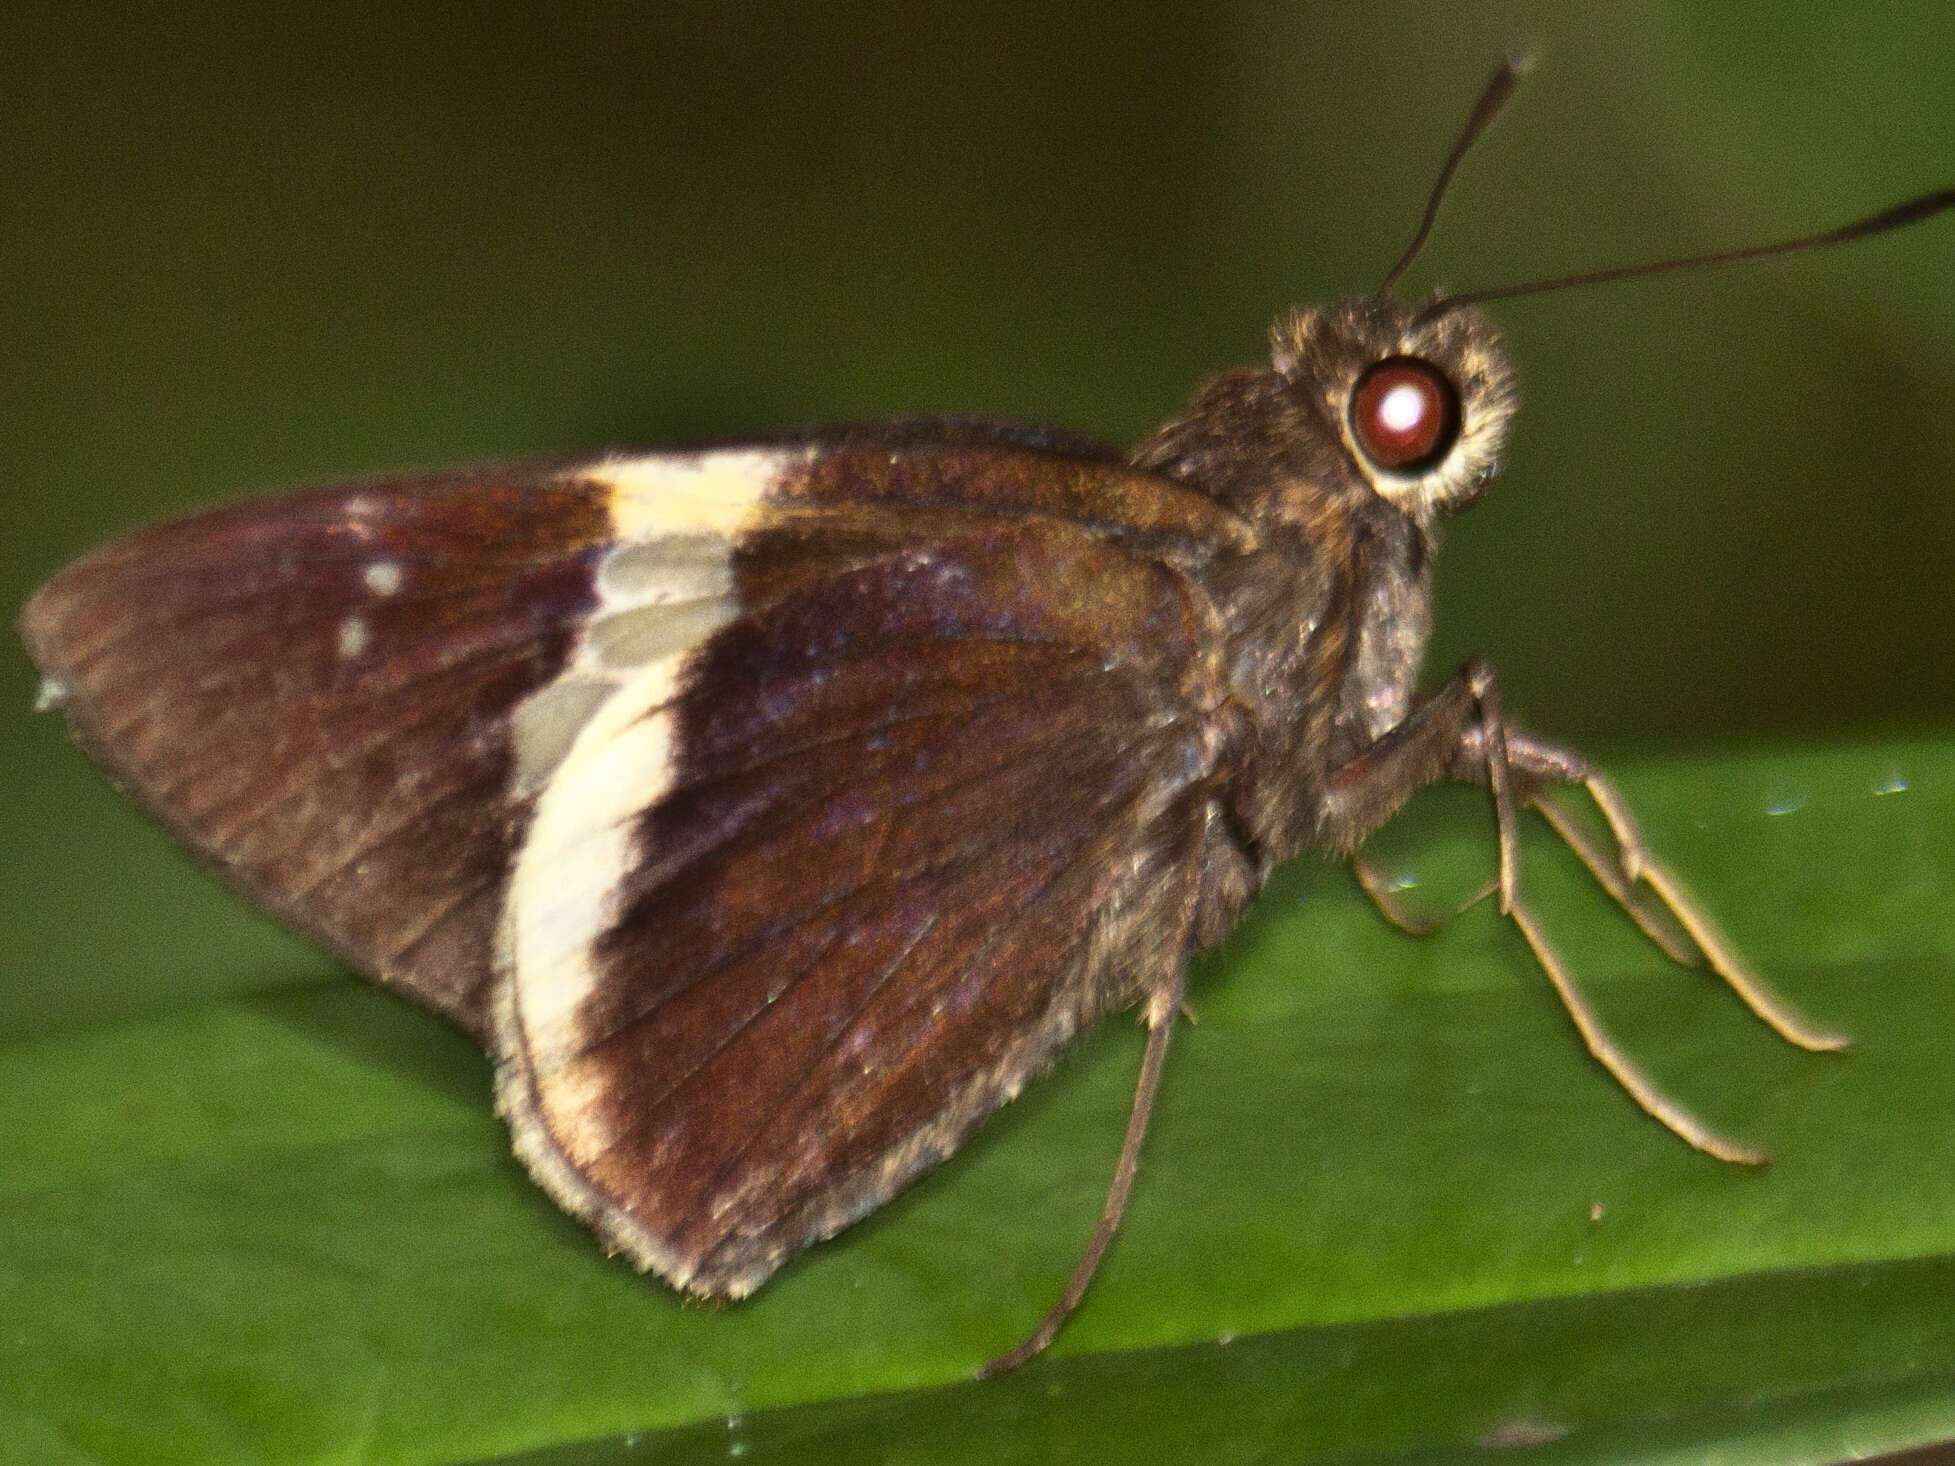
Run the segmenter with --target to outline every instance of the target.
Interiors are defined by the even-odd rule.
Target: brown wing
[[[868,1209],[952,1147],[1083,1022],[1151,982],[1183,943],[1159,909],[1190,854],[1216,651],[1204,605],[1175,568],[1248,544],[1246,528],[1211,502],[1087,447],[999,423],[939,421],[345,486],[228,509],[143,533],[79,561],[29,602],[22,632],[83,744],[182,840],[262,904],[496,1047],[520,1150],[551,1190],[644,1264],[705,1293],[748,1290],[794,1250]]]
[[[888,460],[831,456],[795,495],[798,513],[742,539],[738,560],[741,612],[678,670],[654,673],[625,720],[592,719],[544,792],[511,895],[510,966],[497,1008],[503,1101],[525,1160],[549,1189],[637,1262],[698,1293],[741,1296],[801,1248],[864,1213],[949,1152],[1085,1023],[1152,986],[1185,955],[1182,909],[1202,815],[1215,652],[1200,600],[1161,556],[1205,554],[1228,542],[1229,521],[1140,476],[1100,470],[1099,485],[1155,494],[1154,511],[1124,511],[1117,526],[1053,492],[1045,505],[1002,486],[1016,463],[903,462],[907,485],[874,481]],[[636,739],[626,764],[665,771],[627,828],[597,798],[622,743]],[[610,872],[573,899],[551,877],[556,865]],[[1169,520],[1215,514],[1207,540]]]
[[[511,469],[367,483],[248,503],[142,532],[81,559],[41,589],[22,614],[23,639],[83,746],[164,825],[259,904],[478,1036],[487,1034],[485,1003],[502,885],[518,815],[507,805],[510,709],[557,674],[591,596],[591,566],[611,536],[602,496],[546,464]]]
[[[708,462],[807,468],[828,456],[905,454],[963,466],[963,496],[1022,511],[1039,475],[1059,466],[1055,487],[1072,514],[1134,515],[1137,532],[1188,534],[1186,494],[1111,465],[1112,450],[1083,438],[986,419],[950,418],[848,425],[701,450],[550,461],[340,485],[229,507],[138,533],[75,562],[32,597],[20,620],[24,642],[83,746],[167,828],[259,905],[486,1041],[486,1002],[505,879],[536,789],[520,776],[517,741],[515,714],[534,694],[558,687],[601,598],[595,577],[620,536],[621,495],[592,469],[615,463],[688,466]],[[706,532],[680,536],[681,561],[728,557],[733,524],[705,512]],[[713,622],[677,613],[712,606],[711,595],[678,606],[663,631],[684,638]],[[738,501],[757,485],[719,482]],[[682,492],[682,506],[712,509]]]

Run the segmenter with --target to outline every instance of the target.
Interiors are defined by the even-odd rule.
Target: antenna
[[[1941,189],[1824,232],[1773,243],[1610,268],[1448,295],[1438,294],[1419,318],[1426,321],[1454,308],[1550,291],[1759,259],[1829,247],[1904,227],[1955,206],[1955,189]]]
[[[1374,292],[1381,298],[1389,295],[1393,287],[1417,256],[1430,234],[1452,177],[1467,151],[1500,111],[1523,76],[1533,68],[1534,56],[1530,50],[1518,50],[1509,54],[1487,83],[1435,181],[1420,223],[1411,241]]]

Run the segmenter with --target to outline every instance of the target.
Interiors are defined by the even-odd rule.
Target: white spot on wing
[[[342,660],[352,660],[362,655],[369,645],[371,637],[369,625],[364,618],[356,614],[345,617],[339,624],[337,637],[336,654]]]
[[[598,661],[609,668],[630,669],[691,650],[736,617],[737,603],[727,596],[651,605],[593,618],[587,630],[588,641]]]
[[[400,590],[403,580],[403,568],[397,560],[377,560],[368,563],[363,570],[363,579],[366,586],[372,593],[384,597],[393,595]]]
[[[512,791],[518,798],[537,792],[567,756],[579,733],[614,689],[614,684],[600,678],[561,677],[533,694],[520,705],[512,719],[515,771]]]
[[[574,1059],[547,1075],[539,1077],[538,1091],[546,1100],[555,1144],[580,1165],[589,1165],[609,1147],[611,1137],[605,1119],[604,1101],[607,1094],[604,1069],[588,1058]]]
[[[38,684],[34,704],[35,712],[45,712],[57,707],[66,701],[69,691],[68,686],[59,679],[51,676],[44,676]]]
[[[615,547],[601,563],[597,577],[598,589],[607,606],[634,607],[724,596],[732,590],[728,536],[716,533],[673,533],[654,540],[626,540]]]

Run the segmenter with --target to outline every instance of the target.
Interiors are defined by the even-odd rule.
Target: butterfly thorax
[[[1368,299],[1284,316],[1273,329],[1273,368],[1232,370],[1203,385],[1187,411],[1136,448],[1133,462],[1198,489],[1242,515],[1257,531],[1255,550],[1217,557],[1190,572],[1215,605],[1226,636],[1229,693],[1247,727],[1223,776],[1232,822],[1261,874],[1313,842],[1323,781],[1411,711],[1431,624],[1431,565],[1438,516],[1475,501],[1492,477],[1513,400],[1508,365],[1491,328],[1467,311],[1430,320],[1391,303]],[[1458,388],[1454,433],[1432,460],[1407,471],[1385,470],[1367,459],[1351,425],[1353,394],[1379,362],[1429,361]]]

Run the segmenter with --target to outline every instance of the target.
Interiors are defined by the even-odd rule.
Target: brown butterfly
[[[1792,1042],[1831,1047],[1752,980],[1645,847],[1619,798],[1582,758],[1504,720],[1491,670],[1474,660],[1430,696],[1416,690],[1430,623],[1435,525],[1486,492],[1516,400],[1507,356],[1472,300],[1708,261],[1682,261],[1400,305],[1388,293],[1428,230],[1448,177],[1519,75],[1516,62],[1496,74],[1446,165],[1413,245],[1376,294],[1276,321],[1271,366],[1225,373],[1130,454],[1062,432],[959,417],[873,423],[679,450],[629,451],[328,487],[219,510],[130,536],[62,571],[25,608],[23,638],[82,745],[177,837],[254,901],[483,1042],[519,1154],[543,1187],[633,1263],[696,1295],[737,1298],[937,1164],[1104,1013],[1140,1004],[1150,1033],[1132,1116],[1101,1222],[1062,1299],[1001,1369],[1041,1349],[1082,1295],[1123,1211],[1193,951],[1220,941],[1278,863],[1311,846],[1350,854],[1421,785],[1456,778],[1490,786],[1499,823],[1500,899],[1555,982],[1591,1049],[1657,1118],[1714,1155],[1754,1160],[1655,1093],[1597,1027],[1518,891],[1515,811],[1537,803],[1617,898],[1682,960],[1703,957]],[[1613,828],[1618,851],[1601,852],[1544,796],[1584,782]],[[1825,235],[1715,259],[1810,247],[1898,226],[1955,202],[1946,192]]]

